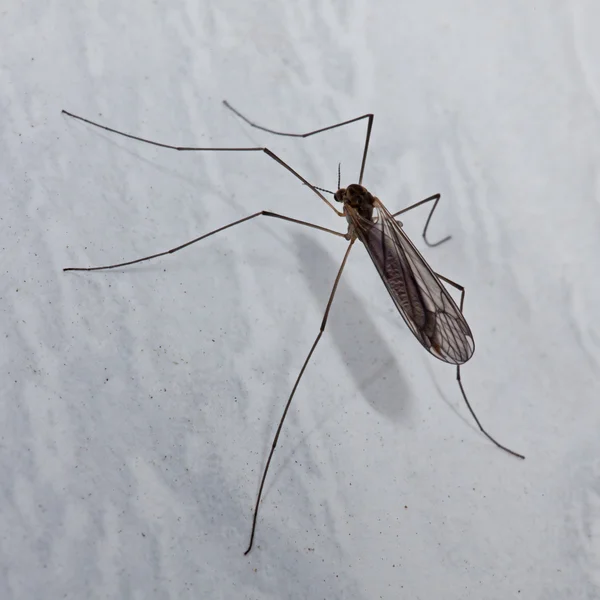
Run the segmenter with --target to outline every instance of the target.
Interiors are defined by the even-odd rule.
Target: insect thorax
[[[357,184],[352,184],[345,188],[340,188],[334,195],[335,200],[349,206],[357,212],[362,217],[369,221],[371,221],[373,210],[374,198],[368,190],[362,186]]]

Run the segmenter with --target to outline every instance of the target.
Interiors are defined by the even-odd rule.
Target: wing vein
[[[348,218],[356,235],[365,246],[399,312],[419,342],[432,354],[442,361],[458,365],[468,361],[474,351],[474,340],[469,327],[451,295],[391,214],[379,200],[375,198],[373,219],[366,219],[350,206],[345,207]]]

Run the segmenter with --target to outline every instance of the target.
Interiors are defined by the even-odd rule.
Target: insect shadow
[[[363,397],[376,412],[397,423],[410,407],[411,392],[397,359],[398,352],[393,350],[381,335],[363,300],[357,295],[347,279],[341,279],[336,295],[336,303],[332,309],[331,319],[328,325],[328,333],[342,358],[348,374]],[[311,276],[315,273],[335,273],[339,266],[339,260],[335,261],[327,251],[312,237],[296,233],[292,238],[295,245],[295,253],[299,258],[308,288],[315,298],[317,304],[320,308],[326,303],[331,290],[330,276],[326,279]],[[385,290],[382,286],[382,300],[387,300]],[[353,265],[349,265],[350,272]]]

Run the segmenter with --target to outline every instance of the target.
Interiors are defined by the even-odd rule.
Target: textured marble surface
[[[66,0],[35,5],[8,1],[0,17],[0,274],[0,598],[13,599],[87,598],[358,599],[590,599],[600,597],[600,281],[600,75],[597,2],[475,3],[464,0],[314,2],[103,2]],[[222,106],[223,99],[270,128],[302,132],[373,111],[375,120],[364,184],[393,211],[439,191],[443,197],[431,227],[432,237],[453,236],[444,246],[426,250],[419,236],[427,210],[403,216],[405,227],[437,271],[466,286],[465,312],[476,338],[476,353],[463,370],[464,385],[483,424],[501,441],[528,456],[523,463],[500,452],[479,433],[462,402],[452,369],[428,355],[404,326],[362,246],[352,251],[324,336],[299,388],[268,478],[253,552],[244,556],[259,479],[283,405],[318,328],[345,245],[343,239],[270,219],[251,221],[166,258],[110,272],[62,273],[62,267],[101,265],[159,252],[263,208],[344,231],[344,221],[266,155],[177,153],[117,137],[61,115],[62,108],[127,132],[176,145],[268,146],[316,185],[335,189],[339,162],[344,184],[355,182],[360,164],[364,123],[305,140],[283,139],[248,128]]]

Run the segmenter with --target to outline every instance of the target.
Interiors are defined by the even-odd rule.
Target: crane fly
[[[338,190],[334,192],[313,185],[267,147],[183,147],[158,142],[132,135],[103,125],[63,110],[63,114],[115,134],[159,147],[180,151],[263,152],[307,186],[339,216],[347,218],[348,230],[344,233],[265,210],[247,216],[166,251],[121,263],[95,267],[68,267],[63,271],[93,271],[123,267],[171,254],[215,234],[260,216],[270,217],[309,227],[344,238],[349,242],[333,284],[318,333],[298,374],[281,416],[262,475],[254,507],[250,539],[245,555],[252,549],[256,530],[258,511],[267,475],[284,422],[301,379],[325,329],[335,294],[350,252],[357,239],[365,246],[398,311],[416,338],[425,349],[440,360],[456,366],[456,378],[464,401],[481,432],[498,447],[516,457],[524,459],[522,455],[501,444],[484,429],[469,402],[461,380],[460,366],[471,358],[475,347],[472,333],[463,315],[465,288],[440,274],[435,273],[403,230],[402,223],[395,218],[401,214],[428,203],[433,203],[422,233],[427,246],[434,247],[448,240],[448,236],[434,243],[428,241],[427,232],[431,219],[440,199],[439,193],[413,204],[393,214],[362,185],[374,115],[368,114],[323,128],[300,134],[277,131],[255,124],[225,101],[224,105],[238,117],[254,128],[276,135],[297,138],[305,138],[367,119],[367,129],[358,183],[353,183],[342,189],[339,167],[338,172]],[[442,282],[456,288],[461,294],[459,307]],[[324,192],[333,195],[333,200],[342,205],[341,212],[325,197]]]

